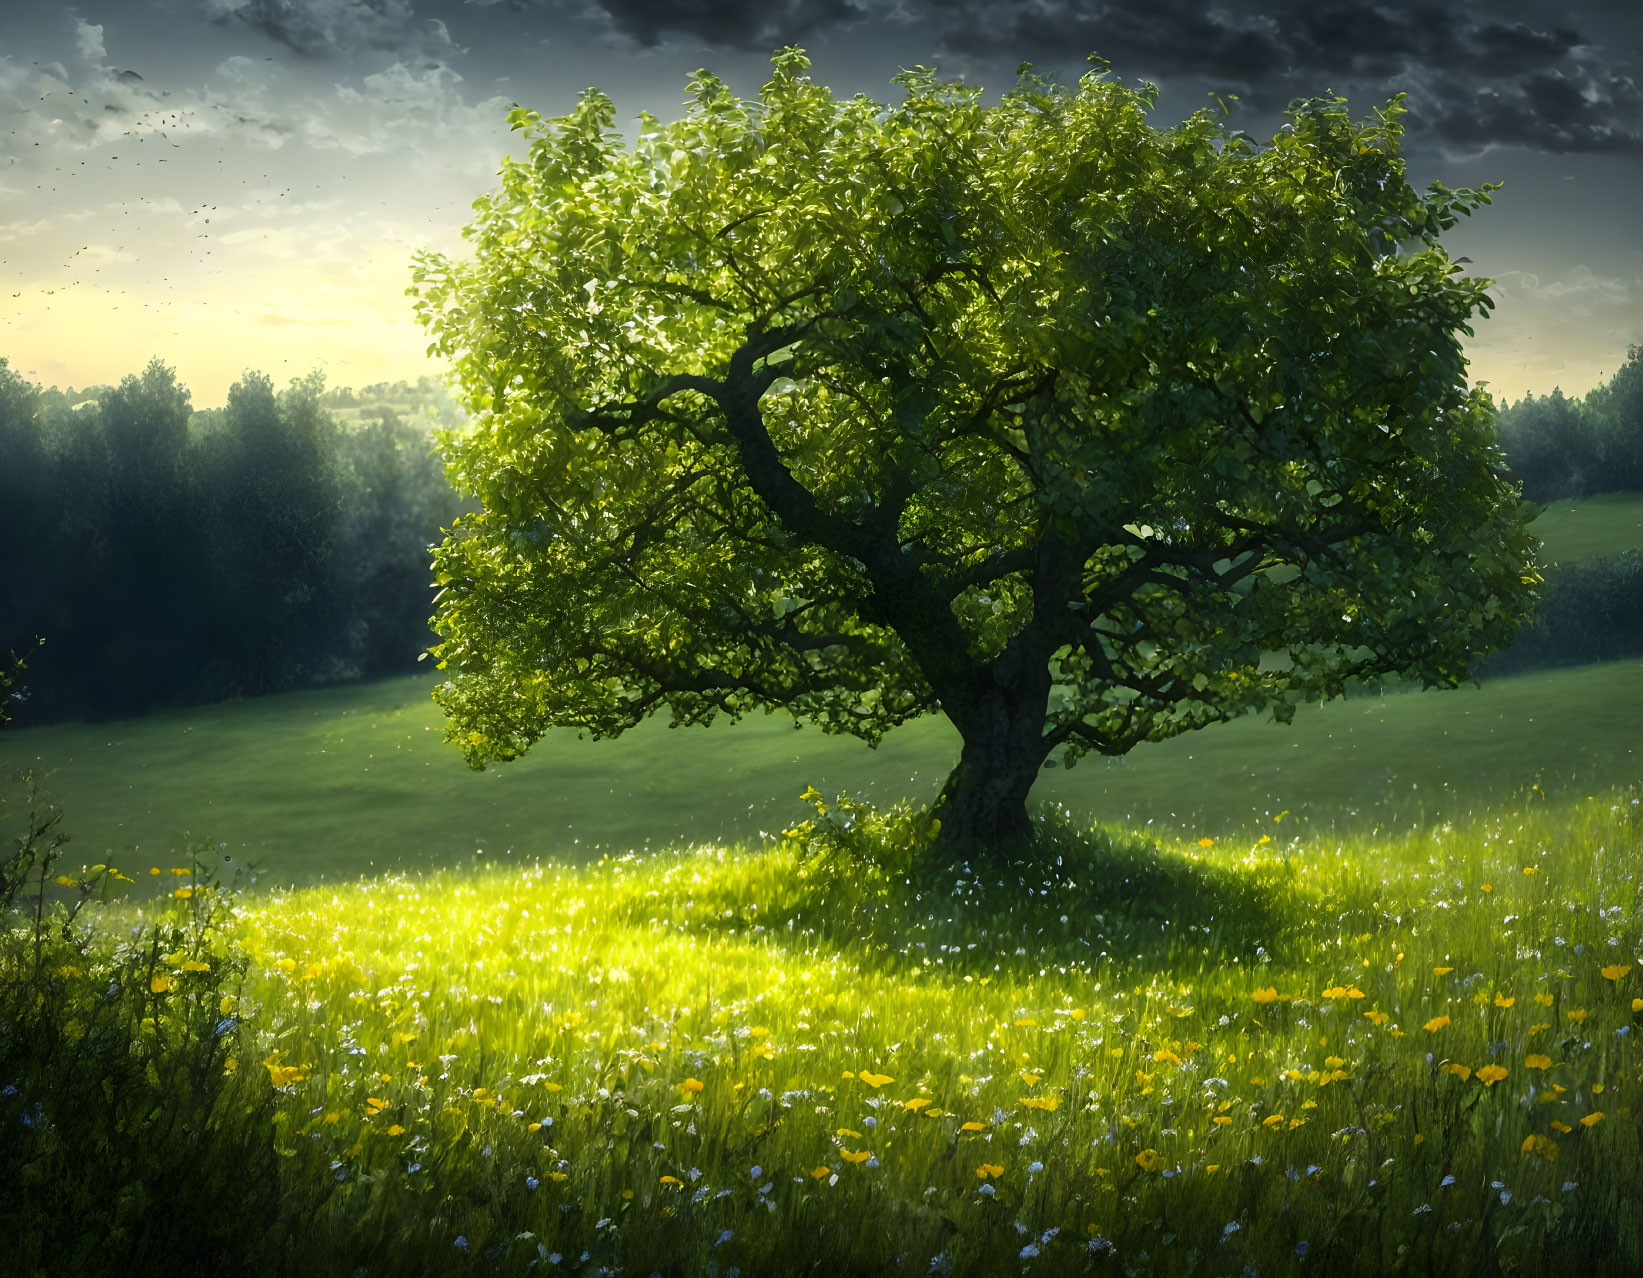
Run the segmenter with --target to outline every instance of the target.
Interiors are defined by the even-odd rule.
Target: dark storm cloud
[[[1432,118],[1433,134],[1462,148],[1507,142],[1550,153],[1643,153],[1643,144],[1635,128],[1616,123],[1619,118],[1637,119],[1640,103],[1638,89],[1630,79],[1610,77],[1605,82],[1567,78],[1556,71],[1528,76],[1514,84],[1480,86],[1463,95],[1442,89],[1433,94],[1440,105]],[[1587,92],[1596,92],[1595,100],[1588,100]]]
[[[667,33],[690,36],[716,48],[769,53],[776,48],[837,28],[847,28],[862,22],[871,13],[842,0],[596,0],[592,8],[603,11],[614,28],[642,48],[655,48]]]
[[[1011,69],[1021,60],[1082,74],[1085,54],[1098,51],[1121,77],[1202,78],[1239,95],[1246,109],[1279,113],[1295,98],[1350,90],[1355,115],[1405,90],[1407,132],[1453,149],[1479,151],[1491,145],[1520,146],[1541,152],[1643,152],[1643,118],[1636,81],[1642,63],[1636,33],[1637,0],[1572,0],[1547,15],[1545,5],[1509,0],[1484,5],[1452,0],[1269,0],[1108,0],[896,0],[890,5],[832,0],[588,0],[584,13],[603,16],[615,30],[646,50],[678,34],[726,50],[763,51],[853,28],[875,15],[930,34],[933,55]]]
[[[1293,97],[1312,96],[1347,75],[1366,82],[1358,96],[1408,91],[1406,129],[1468,150],[1504,144],[1551,152],[1643,152],[1643,114],[1633,73],[1639,64],[1635,39],[1614,5],[1567,3],[1554,24],[1506,17],[1448,0],[1270,0],[1261,4],[1233,0],[1212,9],[1200,0],[1127,0],[1098,6],[1062,0],[1007,6],[973,0],[926,0],[928,17],[941,33],[940,48],[972,58],[1007,57],[1061,64],[1095,50],[1112,62],[1116,73],[1165,78],[1187,75],[1223,81],[1257,111],[1280,111]]]
[[[457,51],[442,20],[418,17],[409,0],[206,0],[207,10],[216,21],[240,23],[304,55],[317,56],[372,50],[386,51],[404,57],[439,58]]]

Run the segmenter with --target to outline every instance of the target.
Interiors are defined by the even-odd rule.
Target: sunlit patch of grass
[[[1643,821],[1636,787],[1555,814],[1538,802],[1461,827],[1419,828],[1394,841],[1317,840],[1316,833],[1160,843],[1045,812],[1046,844],[1030,863],[892,871],[866,860],[842,870],[803,854],[801,833],[776,845],[611,857],[587,866],[375,878],[251,900],[238,935],[255,968],[239,1011],[265,1036],[256,1056],[282,1094],[278,1145],[320,1144],[337,1184],[309,1237],[317,1272],[604,1270],[641,1273],[932,1272],[1084,1271],[1215,1272],[1479,1270],[1631,1272],[1641,1263],[1636,1028],[1643,1016],[1636,874]]]

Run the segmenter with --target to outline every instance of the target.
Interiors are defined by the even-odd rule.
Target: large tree
[[[921,67],[900,74],[904,103],[836,102],[789,47],[753,104],[700,70],[689,117],[664,128],[645,112],[635,153],[612,132],[613,104],[592,88],[564,118],[512,111],[531,148],[475,206],[470,258],[418,255],[415,309],[463,386],[473,423],[444,439],[452,482],[483,502],[436,549],[441,704],[470,764],[517,758],[551,726],[616,736],[665,704],[676,726],[776,707],[876,745],[889,728],[939,708],[962,735],[962,753],[937,802],[939,848],[954,855],[1031,838],[1026,797],[1052,752],[1111,754],[1265,707],[1286,723],[1299,702],[1340,695],[1351,678],[1395,674],[1453,687],[1483,653],[1509,642],[1534,589],[1531,542],[1495,443],[1493,401],[1468,383],[1457,337],[1492,281],[1459,278],[1435,237],[1496,190],[1415,193],[1404,181],[1396,98],[1375,124],[1353,126],[1337,98],[1290,103],[1289,123],[1265,150],[1199,113],[1167,132],[1144,123],[1157,89],[1132,92],[1092,71],[1072,93],[1022,69],[997,108]]]

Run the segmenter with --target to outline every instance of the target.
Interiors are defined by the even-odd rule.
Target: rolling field
[[[1608,555],[1643,546],[1643,493],[1612,492],[1576,499],[1567,499],[1547,504],[1530,529],[1543,540],[1542,565],[1550,566],[1600,555]]]
[[[439,771],[415,683],[222,709],[222,720],[157,720],[104,732],[103,774],[136,757],[148,804],[201,785],[206,816],[266,828],[283,793],[306,806],[283,865],[334,881],[224,898],[215,854],[162,854],[127,862],[144,896],[107,909],[105,936],[143,941],[50,954],[38,984],[69,1024],[0,1091],[0,1119],[85,1116],[162,1157],[204,1106],[245,1126],[170,1156],[216,1168],[196,1211],[141,1226],[171,1256],[237,1244],[218,1218],[225,1194],[267,1214],[242,1240],[256,1272],[294,1276],[587,1275],[1009,1274],[1625,1275],[1642,1268],[1643,946],[1637,885],[1643,846],[1635,725],[1643,662],[1514,679],[1477,691],[1353,700],[1299,714],[1293,732],[1250,721],[1203,732],[1082,782],[1158,811],[1152,830],[1045,810],[1052,843],[1029,864],[904,868],[905,807],[851,813],[854,848],[834,842],[831,797],[807,791],[779,835],[756,846],[710,846],[521,864],[457,855],[429,873],[385,873],[361,851],[425,837],[471,787],[523,824],[558,777],[553,818],[599,812],[629,846],[676,801],[680,820],[711,821],[712,801],[688,787],[779,785],[792,765],[761,724],[704,731],[673,791],[643,788],[672,742],[552,743],[535,784],[510,794],[508,777]],[[43,1169],[1,1204],[34,1270],[62,1257],[61,1235],[91,1258],[122,1235],[80,1227],[89,1211],[135,1229],[143,1200],[101,1191],[105,1171],[42,1159]],[[116,1085],[86,1068],[75,1026],[130,1033],[149,1072]],[[1229,810],[1281,785],[1289,814],[1182,823],[1185,809]],[[128,1095],[139,1114],[183,1108],[180,1123],[99,1117]],[[939,741],[901,756],[896,778],[931,766]],[[447,798],[412,807],[419,769]],[[91,732],[66,742],[61,783]],[[95,875],[57,878],[72,897]],[[832,762],[842,778],[871,753]]]
[[[1029,864],[910,865],[908,806],[930,800],[957,754],[957,734],[937,716],[904,726],[877,751],[769,716],[673,732],[662,717],[604,743],[556,732],[523,760],[475,774],[448,745],[425,678],[168,712],[141,720],[0,732],[0,771],[39,768],[73,838],[60,862],[37,866],[42,898],[85,902],[96,931],[8,932],[0,994],[17,1025],[49,1008],[49,1029],[0,1062],[0,1128],[97,1135],[31,1146],[30,1173],[0,1204],[22,1271],[130,1272],[132,1237],[143,1241],[142,1272],[218,1272],[224,1254],[267,1276],[594,1275],[1005,1274],[1626,1276],[1642,1271],[1643,903],[1643,662],[1628,661],[1301,708],[1290,727],[1250,718],[1042,775],[1034,793],[1050,842]],[[94,862],[113,861],[136,881],[103,907]],[[268,872],[251,895],[223,894],[219,882],[249,860]],[[106,1158],[112,1147],[153,1184],[159,1213]],[[840,811],[838,790],[875,805]]]
[[[441,738],[442,722],[425,677],[159,713],[140,720],[94,725],[63,725],[0,733],[0,774],[32,766],[49,772],[49,795],[64,808],[75,860],[157,865],[192,838],[224,844],[229,855],[260,862],[274,885],[349,879],[364,873],[549,857],[580,861],[599,854],[707,842],[763,842],[809,812],[797,796],[810,785],[831,799],[840,791],[877,803],[932,800],[957,756],[958,736],[945,719],[932,715],[895,731],[878,750],[773,715],[670,731],[663,715],[612,741],[578,740],[573,730],[550,734],[523,760],[475,774]],[[1557,804],[1640,778],[1643,661],[1525,675],[1450,691],[1357,698],[1300,709],[1291,727],[1251,718],[1139,748],[1120,761],[1087,756],[1075,769],[1043,771],[1031,801],[1059,803],[1093,820],[1168,834],[1224,836],[1267,829],[1281,812],[1294,828],[1370,833],[1465,816],[1527,792]]]

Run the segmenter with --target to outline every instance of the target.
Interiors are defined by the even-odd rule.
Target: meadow
[[[65,996],[124,962],[136,1035],[156,1046],[162,1096],[206,1056],[232,1103],[262,1116],[279,1194],[243,1273],[1135,1273],[1630,1272],[1643,1262],[1634,1031],[1643,1016],[1635,876],[1643,828],[1629,720],[1603,708],[1640,704],[1636,662],[1448,691],[1339,702],[1298,715],[1293,732],[1244,721],[1181,738],[1173,758],[1083,773],[1111,793],[1151,776],[1149,802],[1233,808],[1283,775],[1286,809],[1245,813],[1229,832],[1091,819],[1058,802],[1041,808],[1051,842],[1030,865],[914,866],[908,795],[888,785],[876,805],[807,787],[769,837],[509,864],[468,856],[440,869],[379,872],[363,828],[416,820],[387,796],[346,823],[330,812],[331,852],[300,889],[227,893],[224,840],[117,858],[122,882],[84,956],[60,965]],[[200,784],[216,767],[245,782],[313,745],[283,739],[329,696],[391,740],[412,712],[381,687],[218,707],[272,754],[233,762],[222,737],[174,768],[159,747],[176,722],[104,724],[105,738],[141,744],[137,786]],[[754,722],[709,732],[688,765],[709,778],[771,754],[767,743],[731,740]],[[599,773],[634,795],[665,741],[579,744],[631,764]],[[1441,768],[1476,779],[1435,815],[1382,768],[1444,792]],[[278,807],[267,780],[221,816],[255,822]],[[91,865],[48,886],[72,903],[105,872]],[[818,771],[779,760],[790,789]],[[508,785],[458,768],[449,784]],[[10,737],[44,756],[42,728]],[[2,1103],[27,1114],[27,1086]]]
[[[43,727],[0,734],[0,775],[32,767],[47,773],[49,794],[68,812],[73,854],[81,861],[149,866],[200,839],[220,844],[236,865],[257,861],[269,886],[292,886],[386,871],[553,858],[579,863],[606,854],[702,844],[766,843],[810,811],[796,796],[807,787],[884,804],[932,801],[958,753],[959,737],[944,718],[930,715],[894,731],[878,749],[773,715],[670,731],[664,713],[617,739],[597,742],[557,729],[520,760],[476,774],[442,741],[443,725],[425,677],[155,713],[139,720]],[[1260,834],[1278,815],[1307,832],[1371,834],[1475,816],[1526,792],[1560,803],[1637,779],[1643,662],[1633,661],[1530,674],[1427,695],[1365,696],[1300,708],[1291,727],[1254,717],[1137,749],[1118,761],[1092,757],[1041,774],[1032,796],[1118,825],[1173,836]]]
[[[1548,503],[1532,526],[1543,543],[1540,563],[1552,567],[1602,555],[1611,555],[1643,546],[1643,494],[1628,492],[1611,492]]]
[[[35,769],[63,824],[11,787],[0,891],[13,922],[0,961],[0,1097],[2,1274],[507,1275],[1067,1274],[1631,1274],[1643,1270],[1638,1032],[1643,1028],[1643,943],[1636,874],[1643,856],[1642,663],[1632,661],[1303,707],[1289,728],[1250,718],[1042,776],[1034,796],[1046,843],[1030,860],[938,866],[918,860],[913,808],[933,797],[958,745],[944,719],[908,724],[876,751],[771,717],[673,733],[657,719],[612,742],[555,733],[522,761],[476,774],[461,765],[420,678],[0,734],[0,773]],[[1542,517],[1547,549],[1602,541],[1578,504]]]

